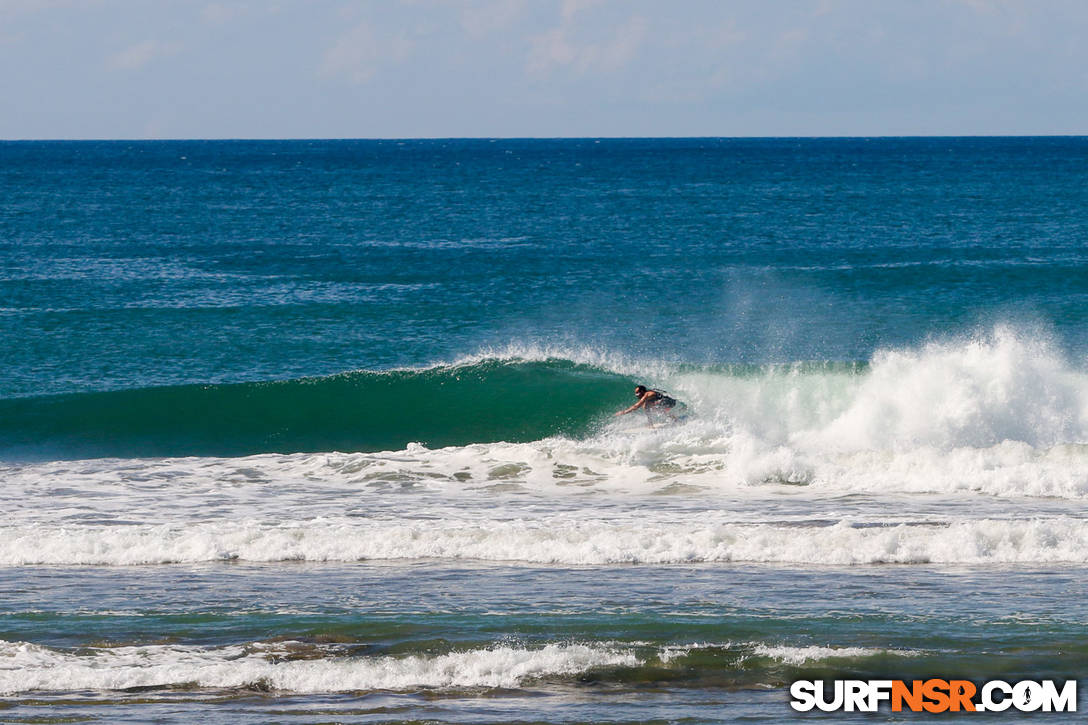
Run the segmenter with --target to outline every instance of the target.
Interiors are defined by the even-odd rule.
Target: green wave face
[[[401,449],[413,441],[436,447],[498,441],[525,442],[555,435],[579,436],[587,434],[601,416],[628,403],[632,382],[623,376],[563,360],[533,362],[488,360],[473,364],[384,372],[353,372],[328,377],[275,382],[177,386],[4,400],[0,402],[0,454],[32,457],[43,455],[67,457],[234,456],[273,452],[368,451]]]

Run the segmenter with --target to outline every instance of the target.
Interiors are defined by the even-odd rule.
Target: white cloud
[[[533,74],[545,74],[556,68],[569,67],[579,73],[594,72],[613,72],[619,70],[631,61],[648,35],[649,25],[645,18],[634,16],[618,27],[607,41],[599,43],[588,43],[577,45],[571,38],[571,29],[566,25],[546,32],[532,38],[526,69]]]
[[[244,4],[232,4],[228,5],[221,3],[212,3],[205,6],[201,12],[201,19],[206,23],[212,25],[223,25],[248,12],[248,5]]]
[[[320,74],[331,77],[340,76],[355,84],[361,84],[370,80],[383,64],[390,62],[403,62],[411,56],[416,44],[412,37],[404,33],[400,33],[381,39],[370,25],[365,21],[359,23],[340,36],[325,53],[320,68]]]
[[[526,6],[526,0],[499,0],[492,2],[468,4],[464,5],[461,14],[461,25],[468,34],[474,37],[479,37],[508,28],[524,13]]]
[[[778,60],[794,60],[800,56],[803,48],[809,40],[810,34],[806,28],[790,28],[780,33],[772,48],[772,57]]]
[[[1024,33],[1027,29],[1033,8],[1031,4],[1018,3],[996,0],[960,0],[973,10],[977,16],[990,22],[994,28],[1007,35],[1012,36]]]
[[[375,74],[379,54],[374,34],[369,24],[361,22],[340,36],[332,46],[325,53],[321,67],[321,71],[324,75],[333,76],[343,75],[354,83],[365,83]]]
[[[570,21],[573,17],[579,13],[590,9],[595,6],[602,4],[603,0],[563,0],[561,8],[561,16],[564,22]]]
[[[527,67],[531,73],[546,73],[554,67],[570,65],[577,59],[579,53],[567,39],[565,30],[561,28],[556,28],[532,38]]]
[[[618,29],[611,42],[599,48],[597,61],[600,66],[609,71],[617,70],[623,67],[633,58],[647,36],[649,27],[648,21],[641,17],[633,17]]]
[[[155,59],[165,57],[177,53],[180,47],[176,44],[164,44],[154,40],[146,40],[128,47],[110,57],[107,64],[110,69],[117,70],[139,70]]]
[[[0,0],[0,15],[9,18],[21,15],[27,15],[57,8],[79,8],[80,5],[77,0]]]
[[[996,12],[998,9],[997,5],[993,2],[989,0],[962,0],[963,4],[968,6],[977,12],[989,14]]]

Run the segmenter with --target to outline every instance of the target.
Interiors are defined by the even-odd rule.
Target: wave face
[[[489,360],[417,370],[368,371],[277,382],[177,386],[0,400],[0,451],[68,457],[235,456],[267,452],[366,451],[401,449],[413,441],[436,447],[482,442],[535,440],[556,435],[585,436],[597,415],[624,402],[631,384],[619,374],[566,360]]]
[[[659,464],[679,453],[717,455],[779,470],[785,481],[802,482],[811,478],[812,458],[883,453],[924,455],[1002,447],[1002,460],[1053,458],[1064,445],[1071,456],[1088,441],[1088,375],[1043,339],[1001,326],[988,333],[911,348],[880,351],[867,363],[800,363],[788,365],[739,366],[644,363],[612,360],[582,351],[518,350],[420,370],[369,371],[277,382],[170,387],[0,400],[0,452],[58,457],[234,456],[264,453],[402,450],[415,442],[431,449],[480,443],[526,443],[557,437],[627,450],[629,460],[647,454],[646,419],[639,414],[614,422],[609,414],[632,401],[630,390],[637,380],[667,389],[687,403],[685,423],[656,434]]]

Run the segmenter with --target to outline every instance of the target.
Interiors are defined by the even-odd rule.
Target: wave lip
[[[839,659],[857,659],[891,655],[903,657],[917,657],[923,653],[912,650],[891,650],[866,647],[844,647],[810,646],[798,647],[760,644],[755,645],[753,652],[756,656],[768,658],[790,665],[798,666],[810,663]]]
[[[188,525],[49,526],[35,525],[3,529],[0,565],[85,565],[116,566],[237,560],[258,562],[307,561],[412,560],[428,559],[585,566],[737,562],[846,566],[876,564],[1005,564],[1009,563],[1088,564],[1088,520],[1063,517],[1023,521],[988,519],[925,524],[902,523],[858,525],[845,521],[823,526],[697,522],[616,523],[596,520],[572,521],[557,517],[526,521],[381,521],[362,523],[334,518],[284,524],[226,521]]]

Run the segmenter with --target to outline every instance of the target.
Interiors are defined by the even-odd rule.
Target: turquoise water
[[[844,677],[1074,678],[1085,670],[1088,464],[1088,140],[1077,138],[733,139],[0,143],[0,506],[0,723],[46,717],[128,722],[495,721],[788,721],[791,680]],[[611,414],[631,403],[636,382],[664,389],[686,404],[683,421]]]
[[[3,334],[6,344],[4,396],[173,384],[280,379],[453,360],[491,346],[559,343],[692,362],[866,360],[876,350],[1020,317],[1054,326],[1066,342],[1083,350],[1087,282],[1083,272],[1088,139],[1004,139],[211,142],[5,143],[0,145],[3,241]]]

